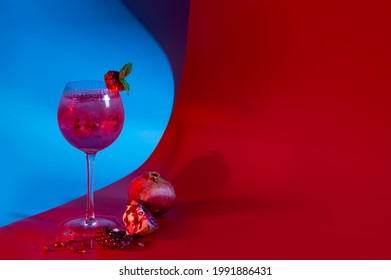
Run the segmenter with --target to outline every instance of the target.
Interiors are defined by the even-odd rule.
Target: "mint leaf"
[[[119,78],[122,79],[129,75],[132,70],[132,63],[128,63],[124,65],[120,70],[119,74]]]
[[[130,87],[128,83],[124,78],[121,78],[119,79],[122,84],[124,87],[124,89],[127,93],[128,95],[130,91]]]

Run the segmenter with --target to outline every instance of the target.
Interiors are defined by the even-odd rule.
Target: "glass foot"
[[[78,217],[80,218],[75,218],[65,221],[61,226],[61,236],[68,240],[83,240],[89,238],[93,238],[97,230],[104,227],[117,228],[121,227],[120,223],[113,218],[100,217],[96,217],[94,221],[87,223],[85,217]]]

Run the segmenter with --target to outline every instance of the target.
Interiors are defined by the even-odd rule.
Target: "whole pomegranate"
[[[137,177],[129,184],[128,191],[128,195],[129,201],[135,200],[145,207],[156,217],[161,215],[167,212],[173,205],[176,199],[176,195],[173,187],[170,183],[160,176],[158,172],[154,171],[150,171],[143,175]]]

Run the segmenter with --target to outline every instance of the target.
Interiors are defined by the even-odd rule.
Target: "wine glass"
[[[87,164],[87,198],[86,213],[84,217],[72,218],[64,223],[62,234],[69,239],[81,239],[91,237],[95,235],[96,230],[102,227],[116,227],[117,223],[112,219],[105,217],[96,217],[94,211],[94,190],[93,186],[94,178],[94,163],[97,152],[109,146],[117,139],[121,132],[124,121],[124,111],[121,97],[119,93],[107,89],[106,84],[102,81],[75,81],[66,84],[65,88],[62,94],[58,108],[58,124],[62,134],[67,141],[72,145],[85,153]]]

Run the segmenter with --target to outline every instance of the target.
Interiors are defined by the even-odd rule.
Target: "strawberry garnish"
[[[129,85],[125,79],[125,77],[129,75],[132,69],[132,63],[127,63],[119,70],[121,71],[112,71],[114,70],[109,71],[104,75],[104,79],[107,87],[110,90],[114,92],[119,92],[123,90],[124,90],[129,94],[130,89]]]

